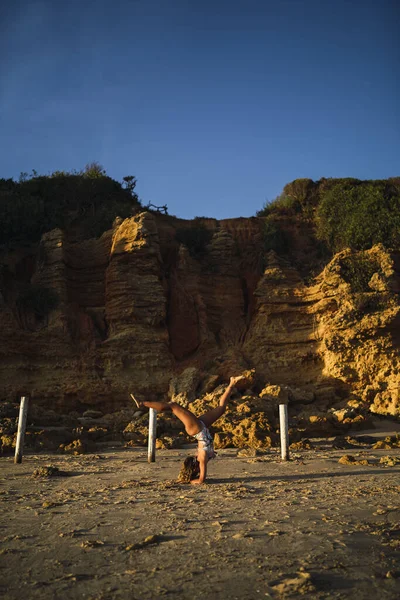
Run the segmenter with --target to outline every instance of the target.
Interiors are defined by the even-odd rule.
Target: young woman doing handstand
[[[131,393],[131,396],[139,408],[145,407],[154,409],[158,411],[171,411],[183,424],[188,435],[193,437],[198,441],[198,445],[196,459],[189,457],[185,460],[185,468],[195,474],[194,478],[190,478],[190,484],[202,484],[206,480],[207,472],[207,463],[216,456],[213,445],[213,438],[208,428],[225,412],[227,403],[234,387],[237,382],[242,379],[242,375],[236,377],[231,377],[228,385],[219,402],[219,406],[208,411],[199,417],[197,417],[189,410],[174,402],[147,401],[141,402],[137,401]]]

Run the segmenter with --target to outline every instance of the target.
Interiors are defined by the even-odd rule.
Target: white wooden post
[[[21,399],[19,415],[18,424],[18,428],[16,446],[14,462],[15,464],[19,464],[22,462],[23,448],[25,431],[26,427],[28,407],[28,398],[22,395]]]
[[[148,462],[155,462],[155,456],[156,434],[157,412],[155,409],[151,408],[149,410],[149,425],[148,448]]]
[[[282,460],[287,461],[289,458],[289,448],[288,425],[288,411],[287,404],[279,404],[280,429],[281,447],[281,456]]]

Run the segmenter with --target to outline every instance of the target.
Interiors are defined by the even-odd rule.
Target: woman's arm
[[[192,484],[201,484],[205,482],[207,473],[207,463],[208,461],[206,452],[201,450],[202,451],[198,451],[198,455],[197,457],[199,462],[200,470],[200,474],[198,479],[194,479],[189,482]]]

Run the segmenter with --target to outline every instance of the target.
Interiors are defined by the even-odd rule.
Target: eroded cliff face
[[[15,400],[22,392],[31,395],[35,402],[66,413],[96,407],[107,413],[128,405],[130,390],[147,399],[168,396],[186,403],[211,390],[234,373],[255,368],[252,390],[257,395],[268,384],[290,386],[293,401],[317,404],[322,411],[350,399],[377,413],[399,416],[400,357],[399,255],[390,254],[381,246],[369,250],[378,266],[365,295],[354,294],[343,276],[343,262],[349,251],[336,255],[310,286],[305,283],[295,266],[264,247],[262,218],[202,221],[214,233],[205,251],[196,256],[176,240],[176,229],[192,227],[194,223],[144,212],[120,223],[100,238],[81,242],[70,242],[60,229],[44,235],[39,247],[21,249],[1,256],[0,303],[0,399]],[[28,283],[53,288],[59,297],[59,306],[44,318],[17,304],[19,292]]]
[[[400,281],[400,253],[387,253],[382,246],[376,246],[366,253],[378,267],[368,283],[369,291],[361,294],[352,293],[350,285],[342,280],[343,261],[351,252],[344,251],[335,256],[318,279],[318,286],[322,297],[316,306],[318,313],[318,325],[317,334],[320,338],[319,353],[323,360],[323,374],[336,381],[343,382],[346,391],[364,403],[372,412],[387,415],[400,416],[399,392],[400,388],[400,308],[399,303]]]

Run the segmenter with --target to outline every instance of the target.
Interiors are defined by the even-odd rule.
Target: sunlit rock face
[[[63,412],[82,412],[93,406],[107,413],[128,406],[130,391],[144,398],[172,398],[187,405],[216,388],[232,374],[254,369],[255,375],[241,393],[257,397],[267,385],[289,386],[289,401],[319,408],[323,413],[350,400],[377,414],[399,415],[400,362],[399,256],[377,246],[368,251],[377,266],[364,293],[355,293],[346,278],[343,265],[350,251],[339,252],[313,279],[304,277],[303,263],[310,252],[310,241],[304,233],[293,230],[294,250],[289,260],[266,247],[263,235],[264,218],[183,221],[172,217],[144,212],[123,221],[117,219],[113,228],[97,239],[74,241],[59,229],[46,233],[38,245],[0,253],[0,399],[14,400],[22,393],[30,394],[36,403]],[[20,299],[28,287],[53,289],[59,302],[46,312]],[[178,231],[201,227],[211,232],[202,248],[179,242]]]
[[[344,383],[349,394],[361,399],[373,413],[400,416],[399,390],[400,382],[400,333],[399,276],[400,258],[397,253],[389,253],[379,244],[366,253],[375,264],[377,269],[368,283],[368,291],[357,293],[352,292],[350,285],[343,280],[343,260],[349,255],[349,251],[344,251],[336,255],[318,279],[322,299],[319,304],[318,329],[321,340],[319,351],[323,359],[323,375]],[[377,291],[377,279],[380,283]],[[329,309],[324,308],[328,302]]]

